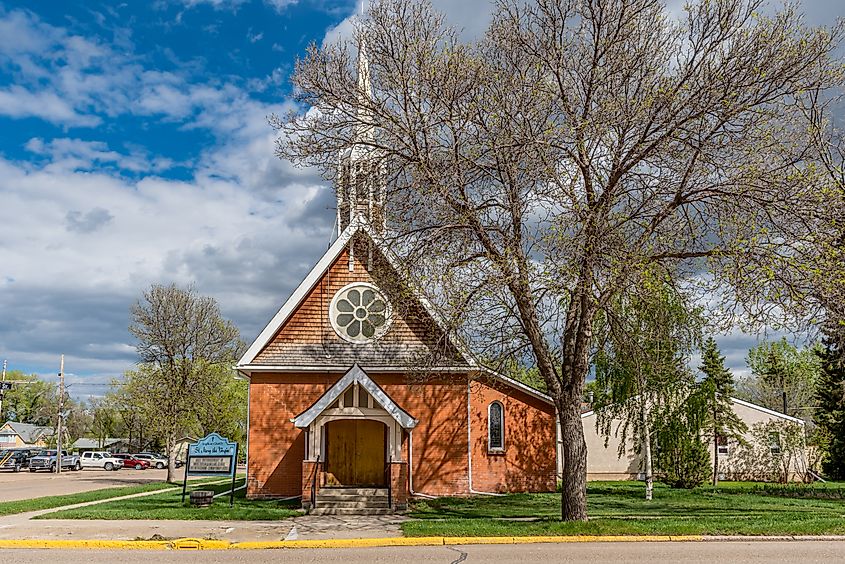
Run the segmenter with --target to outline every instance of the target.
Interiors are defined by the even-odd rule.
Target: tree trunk
[[[175,457],[176,440],[174,436],[168,433],[166,441],[166,447],[168,460],[167,473],[167,482],[172,483],[179,482],[176,478]],[[187,466],[184,471],[187,472]]]
[[[560,419],[563,460],[561,515],[564,521],[587,521],[586,483],[587,451],[581,416],[581,407],[584,383],[589,369],[589,355],[592,338],[593,309],[585,291],[578,296],[574,296],[568,307],[566,325],[561,345],[561,380],[555,400]]]
[[[713,471],[712,484],[715,488],[718,484],[718,473],[719,467],[718,444],[718,431],[716,423],[717,413],[715,403],[716,399],[714,397],[713,420],[713,429],[714,437],[713,441],[714,447],[714,462]]]
[[[563,460],[561,506],[561,518],[565,521],[587,521],[586,486],[586,464],[587,452],[580,410],[580,400],[576,402],[565,400],[563,405],[558,408],[561,430]]]
[[[650,429],[645,409],[643,409],[642,416],[642,435],[644,458],[644,468],[646,487],[645,499],[649,501],[653,500],[653,473],[652,452],[650,440]]]

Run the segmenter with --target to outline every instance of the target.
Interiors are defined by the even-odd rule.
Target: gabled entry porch
[[[305,509],[331,513],[382,512],[406,509],[408,496],[407,473],[407,462],[403,457],[402,445],[404,433],[416,426],[418,421],[400,407],[356,364],[305,411],[292,420],[295,426],[305,430],[305,454],[303,462],[302,504]]]

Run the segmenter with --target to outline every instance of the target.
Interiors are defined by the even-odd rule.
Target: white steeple
[[[385,192],[384,175],[378,153],[373,147],[375,136],[374,117],[372,109],[376,102],[371,82],[370,67],[365,38],[362,32],[358,48],[357,67],[357,75],[356,112],[357,122],[351,147],[341,151],[339,158],[338,178],[336,182],[337,200],[337,218],[339,233],[347,227],[355,215],[359,215],[369,222],[371,227],[379,231],[383,229],[385,220],[383,209]]]

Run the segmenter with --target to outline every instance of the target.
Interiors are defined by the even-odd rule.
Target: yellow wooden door
[[[385,425],[377,421],[362,420],[357,422],[356,450],[355,479],[357,484],[362,485],[383,486],[385,481]]]
[[[326,470],[327,485],[344,486],[385,486],[385,426],[378,421],[364,420],[339,420],[330,422],[326,426],[327,460]]]

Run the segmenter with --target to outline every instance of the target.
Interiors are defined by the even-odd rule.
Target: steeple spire
[[[378,231],[383,230],[385,222],[383,210],[385,190],[384,183],[384,175],[378,153],[373,146],[375,139],[375,117],[372,109],[376,102],[371,81],[370,66],[365,36],[362,31],[358,47],[356,94],[356,123],[351,147],[342,150],[339,156],[338,176],[336,184],[337,200],[337,220],[339,232],[346,228],[356,215],[360,216],[369,223],[372,228]]]
[[[357,67],[357,107],[356,111],[359,122],[356,127],[356,132],[355,139],[356,145],[363,145],[360,147],[365,153],[368,148],[367,144],[372,141],[373,135],[373,128],[370,124],[373,117],[370,108],[374,101],[371,80],[369,63],[366,46],[366,39],[362,33],[359,45]]]

